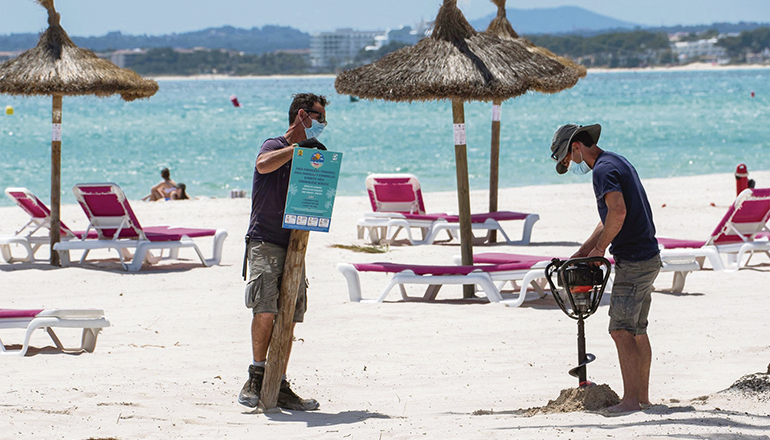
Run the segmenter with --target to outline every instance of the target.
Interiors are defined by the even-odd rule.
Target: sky
[[[337,28],[350,27],[359,30],[379,30],[414,24],[422,19],[433,20],[442,0],[150,0],[56,0],[56,8],[62,15],[62,25],[70,35],[83,36],[103,35],[111,31],[119,31],[125,34],[143,34],[154,35],[185,32],[226,25],[242,28],[261,27],[268,24],[290,26],[306,32],[332,31]],[[617,19],[642,25],[663,26],[704,24],[745,21],[770,22],[770,0],[509,0],[506,7],[521,9],[545,8],[563,6],[578,6]],[[46,28],[46,13],[32,0],[0,0],[0,34],[39,32]],[[458,0],[459,5],[469,20],[476,19],[495,12],[497,8],[488,0]]]

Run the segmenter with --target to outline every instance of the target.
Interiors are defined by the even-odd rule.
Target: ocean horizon
[[[288,108],[293,93],[308,91],[328,96],[327,114],[329,125],[319,139],[331,150],[344,152],[338,196],[365,195],[364,178],[370,173],[411,173],[418,176],[425,191],[452,191],[456,189],[451,103],[447,101],[401,103],[362,100],[355,102],[335,92],[333,76],[206,79],[159,79],[160,90],[153,98],[126,103],[118,98],[64,97],[62,127],[62,203],[75,203],[70,187],[79,182],[117,182],[132,200],[142,198],[159,179],[160,168],[169,167],[174,180],[185,183],[191,197],[229,197],[230,190],[250,190],[256,155],[264,139],[283,135],[288,125]],[[529,93],[503,102],[501,121],[500,187],[587,182],[585,177],[556,175],[549,147],[554,130],[563,123],[601,124],[603,128],[599,146],[626,156],[635,166],[643,179],[733,172],[739,163],[745,163],[750,171],[770,170],[770,69],[717,70],[699,71],[653,71],[591,72],[574,87],[556,94]],[[0,94],[0,107],[13,106],[14,115],[0,115],[0,187],[27,187],[47,203],[50,199],[50,97],[16,97]],[[465,108],[470,184],[472,190],[488,189],[491,128],[491,103],[467,102]],[[243,107],[234,108],[228,97],[236,94]],[[0,207],[13,205],[9,198],[0,198]]]

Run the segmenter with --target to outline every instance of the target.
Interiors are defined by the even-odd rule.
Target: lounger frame
[[[44,329],[59,350],[66,351],[84,351],[90,353],[94,351],[98,335],[102,329],[110,326],[110,322],[105,318],[103,310],[97,309],[44,309],[32,317],[13,317],[0,319],[0,329],[26,329],[21,350],[8,350],[0,339],[0,355],[8,355],[25,356],[29,348],[30,337],[38,329]],[[80,346],[75,348],[66,348],[54,331],[54,327],[67,328],[83,328]]]

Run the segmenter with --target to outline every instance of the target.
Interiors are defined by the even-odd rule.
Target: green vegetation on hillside
[[[218,73],[238,76],[243,75],[300,74],[308,72],[309,66],[304,56],[284,53],[254,55],[222,50],[197,50],[189,52],[179,52],[169,48],[148,50],[146,54],[134,56],[131,61],[129,67],[138,73],[150,75],[188,75]]]
[[[727,50],[729,56],[735,61],[744,63],[747,53],[759,53],[766,50],[770,50],[770,27],[766,27],[748,31],[741,32],[739,36],[735,37],[726,37],[719,40],[717,44]]]

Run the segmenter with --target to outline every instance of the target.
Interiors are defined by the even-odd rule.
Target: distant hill
[[[632,29],[642,27],[638,24],[619,20],[578,7],[570,6],[564,6],[553,8],[519,9],[511,8],[506,8],[507,17],[518,34],[551,34],[592,32],[606,30]],[[493,13],[481,18],[469,21],[472,26],[478,30],[485,30],[497,13]]]
[[[103,36],[91,37],[70,36],[75,44],[96,51],[141,48],[190,48],[201,47],[212,49],[226,48],[252,54],[260,54],[272,52],[281,49],[304,49],[310,46],[310,35],[290,27],[267,25],[261,28],[243,29],[228,26],[184,33],[157,36],[137,35],[125,35],[119,32],[112,32]],[[0,51],[14,51],[25,50],[35,46],[39,38],[39,34],[22,34],[0,35]]]

